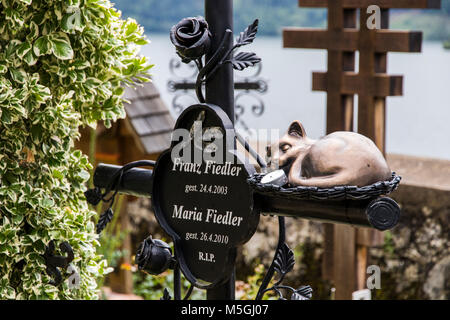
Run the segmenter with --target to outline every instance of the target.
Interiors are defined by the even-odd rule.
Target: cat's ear
[[[301,138],[306,137],[306,132],[301,123],[297,120],[293,122],[292,122],[290,126],[289,125],[288,133],[289,135]]]

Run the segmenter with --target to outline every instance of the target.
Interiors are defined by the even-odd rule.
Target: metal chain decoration
[[[198,73],[191,73],[187,76],[180,75],[177,71],[183,67],[179,60],[172,59],[169,64],[170,71],[179,81],[168,80],[168,89],[171,93],[182,89],[182,93],[177,93],[172,100],[172,107],[179,114],[185,107],[180,101],[184,98],[195,98],[187,92],[194,89],[199,102],[204,103],[203,87],[206,81],[224,64],[231,63],[234,69],[239,71],[255,66],[256,70],[253,74],[243,77],[237,77],[235,84],[235,90],[244,90],[235,96],[235,122],[248,131],[248,127],[242,118],[245,111],[243,104],[238,102],[249,96],[254,101],[251,110],[254,116],[258,117],[263,114],[265,108],[264,103],[259,96],[249,91],[254,90],[260,93],[266,93],[268,86],[264,79],[258,77],[261,71],[261,59],[251,52],[239,52],[233,58],[233,51],[238,48],[252,43],[256,36],[258,25],[257,19],[240,34],[232,48],[227,50],[224,45],[232,35],[231,29],[226,31],[218,50],[213,54],[210,60],[203,64],[203,57],[209,50],[211,35],[204,17],[184,18],[170,30],[170,38],[176,49],[181,61],[193,69],[197,66]]]

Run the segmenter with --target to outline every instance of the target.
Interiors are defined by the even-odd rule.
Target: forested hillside
[[[326,27],[327,10],[323,9],[298,8],[298,0],[234,0],[235,24],[235,30],[241,30],[256,18],[260,18],[260,34],[271,35],[279,35],[284,26]],[[124,16],[136,18],[145,28],[147,33],[168,33],[171,26],[184,17],[199,15],[203,15],[204,9],[204,0],[112,0],[116,3],[116,7],[122,11]],[[391,19],[391,27],[395,29],[423,30],[426,39],[450,39],[450,0],[442,0],[442,10],[392,10]]]
[[[326,25],[326,10],[320,9],[298,8],[298,0],[234,0],[234,11],[235,29],[240,30],[249,24],[256,18],[260,19],[261,23],[259,32],[262,34],[271,35],[279,34],[283,26],[305,26],[318,27]],[[182,18],[204,14],[204,0],[113,0],[117,8],[122,10],[124,16],[130,16],[135,18],[143,25],[148,33],[163,32],[168,32],[171,26],[177,22]]]

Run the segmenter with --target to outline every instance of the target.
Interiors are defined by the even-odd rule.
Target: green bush
[[[146,43],[142,28],[133,20],[121,20],[120,15],[107,0],[1,0],[0,5],[0,299],[96,299],[98,291],[96,280],[108,271],[105,261],[96,253],[97,237],[92,219],[95,212],[89,209],[83,194],[91,165],[82,153],[73,149],[73,141],[79,137],[78,127],[82,125],[95,127],[97,120],[104,120],[106,125],[125,115],[122,103],[123,85],[147,80],[148,60],[138,55],[139,47]],[[52,280],[46,273],[46,267],[42,255],[51,239],[57,244],[67,240],[74,250],[75,258],[72,263],[80,275],[80,287],[70,289],[67,280],[57,287],[48,284]],[[66,278],[68,271],[60,270]]]
[[[167,271],[157,276],[150,275],[140,271],[133,274],[134,290],[134,294],[142,297],[146,300],[158,300],[162,298],[164,294],[164,290],[167,289],[170,295],[171,299],[174,299],[173,287],[174,275],[173,271]],[[206,291],[194,288],[188,300],[206,300]],[[185,296],[190,285],[189,281],[182,275],[181,280],[182,292],[182,298]]]

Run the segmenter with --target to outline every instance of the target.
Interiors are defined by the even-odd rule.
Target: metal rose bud
[[[170,39],[175,46],[178,54],[183,58],[183,62],[188,62],[202,57],[209,50],[211,41],[211,35],[206,20],[202,17],[191,17],[182,19],[179,23],[172,27],[170,33]]]
[[[153,275],[158,275],[162,273],[172,266],[174,260],[172,256],[171,250],[169,245],[163,241],[157,239],[153,240],[150,236],[140,244],[136,256],[135,261],[138,266],[139,270],[143,270]]]

